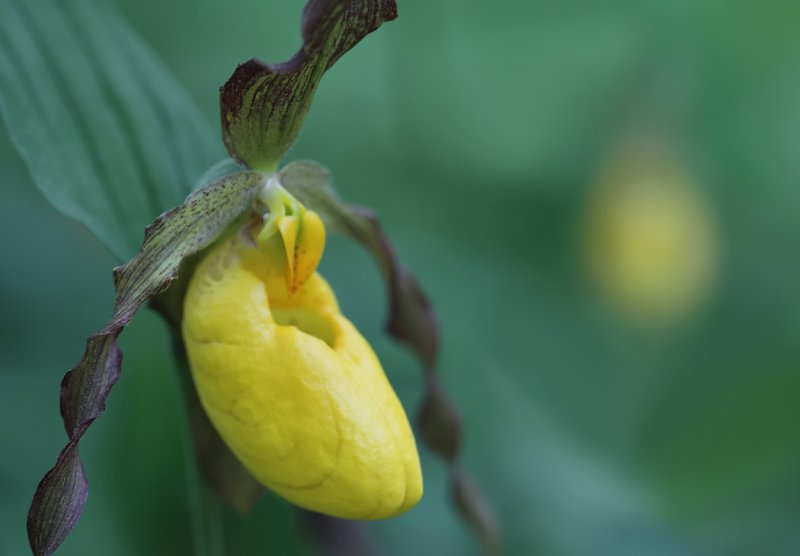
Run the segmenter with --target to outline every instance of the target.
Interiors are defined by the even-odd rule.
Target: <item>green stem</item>
[[[224,534],[221,511],[219,504],[205,483],[199,471],[191,441],[187,434],[184,443],[187,495],[194,546],[194,554],[200,556],[225,556]]]
[[[194,545],[194,554],[198,556],[225,556],[224,529],[220,504],[206,483],[199,468],[193,443],[190,417],[199,401],[196,396],[190,374],[184,347],[180,339],[180,333],[172,329],[173,351],[185,401],[186,409],[184,424],[184,452],[188,505]]]

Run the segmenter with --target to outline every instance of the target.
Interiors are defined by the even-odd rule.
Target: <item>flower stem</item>
[[[194,547],[193,553],[198,556],[224,556],[225,552],[223,523],[220,508],[218,502],[205,483],[199,471],[191,441],[187,433],[184,443],[187,494]]]
[[[190,417],[194,410],[193,405],[199,403],[194,392],[185,351],[178,331],[171,330],[173,351],[186,405],[186,410],[183,430],[185,435],[183,440],[187,497],[194,547],[193,553],[198,556],[225,556],[224,529],[220,504],[206,483],[199,468],[192,439]]]

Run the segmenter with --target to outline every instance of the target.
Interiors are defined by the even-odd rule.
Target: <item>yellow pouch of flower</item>
[[[331,288],[315,271],[299,286],[294,272],[288,280],[285,246],[276,234],[276,244],[268,249],[237,233],[215,247],[194,272],[184,303],[183,335],[193,377],[202,405],[223,439],[252,475],[267,487],[300,507],[342,518],[379,519],[400,514],[416,504],[422,496],[422,477],[414,438],[405,413],[370,345],[341,313]]]

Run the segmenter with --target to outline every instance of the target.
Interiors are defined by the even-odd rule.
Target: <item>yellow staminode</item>
[[[305,211],[301,216],[285,215],[276,218],[276,224],[282,238],[286,257],[286,265],[285,278],[289,289],[292,293],[308,280],[315,271],[323,252],[325,243],[325,235],[324,224],[318,215],[312,211]]]
[[[422,496],[422,478],[415,442],[408,420],[371,347],[340,311],[331,288],[315,270],[324,246],[324,228],[317,214],[304,210],[291,215],[279,215],[268,225],[278,232],[254,241],[243,231],[220,244],[202,261],[193,276],[185,299],[183,333],[192,373],[201,402],[218,432],[247,469],[264,485],[295,504],[311,510],[343,518],[378,519],[400,514],[415,505]]]

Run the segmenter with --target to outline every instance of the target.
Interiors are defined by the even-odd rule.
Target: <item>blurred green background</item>
[[[495,505],[508,555],[800,555],[800,256],[800,155],[800,10],[795,2],[651,1],[399,1],[400,16],[356,47],[324,77],[300,139],[286,159],[312,158],[330,167],[343,197],[377,210],[403,261],[415,272],[434,301],[443,329],[441,376],[466,418],[465,461]],[[0,249],[3,257],[0,278],[0,555],[26,554],[25,517],[32,492],[66,440],[58,413],[58,382],[83,352],[85,338],[111,316],[113,257],[85,228],[61,215],[40,195],[3,129],[0,133]],[[192,550],[185,472],[185,417],[162,323],[144,309],[123,336],[123,376],[109,398],[108,409],[81,444],[91,489],[85,513],[58,554],[191,554]],[[287,59],[299,46],[298,21],[303,1],[116,0],[121,11],[184,85],[216,131],[218,127],[217,90],[238,63],[254,55],[271,62]],[[423,389],[416,361],[380,334],[386,308],[378,271],[364,253],[341,238],[332,238],[322,265],[346,313],[373,344],[409,413],[415,412]],[[399,518],[364,526],[383,554],[478,554],[479,545],[447,504],[445,468],[430,453],[422,451],[426,493],[419,507]],[[224,513],[226,546],[230,555],[317,553],[304,522],[287,503],[267,495],[247,518]],[[658,164],[635,146],[656,145]]]

